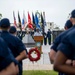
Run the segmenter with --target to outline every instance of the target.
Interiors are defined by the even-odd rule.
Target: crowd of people
[[[0,23],[1,32],[0,36],[1,40],[0,38],[1,43],[0,44],[1,44],[0,49],[0,72],[1,74],[0,75],[22,75],[22,60],[28,58],[27,50],[21,39],[16,36],[16,31],[15,27],[10,27],[10,23],[9,19],[5,18],[3,18]]]
[[[0,46],[1,44],[0,49],[1,49],[0,52],[0,62],[1,60],[0,65],[0,75],[22,75],[23,67],[22,69],[23,64],[22,66],[22,60],[26,59],[27,57],[28,59],[28,54],[27,50],[25,46],[25,44],[23,44],[22,40],[25,35],[25,33],[21,32],[17,32],[17,30],[15,26],[10,26],[10,20],[7,18],[3,18],[2,20],[1,18],[0,25],[0,42],[1,40]],[[35,32],[32,34],[30,33],[32,37],[37,36],[43,36],[43,35],[38,28],[36,28],[36,32]],[[49,33],[50,33],[50,29],[48,32],[49,39],[50,38]]]
[[[23,64],[22,66],[22,60],[27,59],[28,57],[28,53],[26,48],[22,41],[22,40],[25,35],[26,34],[21,33],[23,32],[17,34],[17,31],[15,27],[14,26],[10,26],[10,22],[8,18],[3,18],[0,22],[0,30],[1,28],[0,35],[0,75],[22,75],[23,67],[22,69]],[[53,62],[54,67],[53,65],[54,70],[59,72],[59,74],[57,75],[75,75],[75,11],[74,9],[71,13],[71,15],[70,19],[66,21],[64,28],[65,28],[65,31],[58,35],[55,39],[50,49],[49,55],[51,62],[52,64]],[[48,34],[44,33],[44,40],[47,41],[47,36],[48,38],[48,43],[51,44],[51,34],[52,32],[50,30],[49,28],[47,33]],[[43,36],[43,34],[38,30],[40,29],[36,29],[36,31],[33,36]],[[45,44],[47,43],[45,42],[44,42]]]
[[[57,36],[53,43],[52,47],[51,45],[51,50],[49,54],[51,62],[53,63],[54,67],[53,67],[55,71],[58,71],[60,73],[57,75],[75,75],[75,11],[74,9],[71,13],[71,15],[70,19],[66,21],[66,23],[64,27],[66,30]]]

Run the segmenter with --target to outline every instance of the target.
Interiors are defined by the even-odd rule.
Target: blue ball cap
[[[15,33],[17,31],[15,26],[11,26],[9,30],[10,33]]]
[[[75,8],[71,13],[71,18],[75,18]]]
[[[72,27],[72,22],[69,20],[67,20],[65,24],[65,27],[70,28]]]
[[[5,28],[9,27],[10,26],[10,22],[9,19],[5,18],[3,19],[2,19],[0,23],[0,27]]]

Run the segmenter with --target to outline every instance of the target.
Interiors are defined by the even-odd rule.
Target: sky
[[[31,16],[32,12],[35,13],[38,9],[39,12],[43,12],[44,11],[45,12],[46,22],[55,22],[53,23],[61,28],[63,28],[65,24],[65,23],[69,18],[68,17],[70,12],[71,14],[71,11],[75,9],[75,0],[0,0],[0,13],[2,14],[2,18],[9,18],[11,23],[15,22],[14,21],[13,16],[13,10],[15,12],[15,16],[18,23],[18,11],[19,11],[21,19],[22,19],[23,14],[23,10],[25,12],[26,18],[28,18],[27,16],[28,10]]]

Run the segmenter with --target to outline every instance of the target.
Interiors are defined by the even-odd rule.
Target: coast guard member
[[[43,36],[39,29],[40,28],[36,28],[36,33],[35,31],[33,36]]]
[[[19,67],[19,75],[22,75],[22,60],[26,58],[27,58],[26,50],[27,50],[25,46],[20,39],[13,35],[8,32],[8,31],[10,27],[10,23],[9,19],[5,18],[1,20],[0,26],[2,30],[1,36],[7,44],[8,46],[11,50],[15,58],[19,63],[18,65]]]
[[[61,43],[58,47],[57,49],[58,51],[56,55],[56,57],[54,61],[54,70],[61,72],[66,73],[65,75],[75,75],[75,63],[71,62],[72,65],[69,65],[65,64],[66,60],[69,58],[74,61],[75,59],[75,11],[74,9],[71,13],[71,20],[73,25],[72,30],[67,33],[63,39]]]
[[[11,26],[9,30],[10,33],[17,37],[18,37],[17,34],[17,30],[15,26]],[[26,52],[28,55],[27,49]]]
[[[11,53],[10,49],[9,49],[4,40],[0,37],[0,75],[17,75],[18,71],[17,61],[15,59]]]
[[[48,44],[47,43],[47,35],[44,31],[44,45]]]
[[[11,26],[9,30],[9,32],[15,36],[17,36],[17,31],[15,26]]]
[[[51,45],[51,50],[49,54],[51,62],[55,62],[54,61],[56,54],[58,45],[60,44],[63,38],[69,31],[66,30],[70,28],[73,26],[71,21],[69,20],[67,20],[64,27],[65,29],[65,31],[59,34],[55,39],[52,46]],[[66,64],[71,64],[71,60],[69,58],[66,62]],[[63,75],[64,74],[59,72],[59,75]]]
[[[48,44],[51,45],[51,31],[52,30],[48,29],[47,36],[48,40]]]

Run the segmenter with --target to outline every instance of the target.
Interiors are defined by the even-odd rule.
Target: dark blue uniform
[[[44,45],[48,44],[47,43],[47,35],[48,34],[44,33]]]
[[[71,31],[67,33],[63,39],[62,40],[62,41],[58,47],[57,50],[60,50],[65,56],[66,54],[66,57],[72,60],[75,60],[75,27],[74,25],[71,29]],[[65,75],[66,75],[66,74],[65,73]]]
[[[9,65],[10,65],[10,63],[14,62],[16,65],[18,63],[15,59],[10,50],[2,38],[0,36],[0,71],[4,69]]]
[[[17,32],[17,30],[15,26],[11,26],[9,30],[10,33],[13,34]]]
[[[48,40],[48,44],[51,45],[51,32],[52,31],[48,30],[47,35]]]
[[[8,46],[11,50],[14,56],[15,57],[16,57],[24,50],[26,50],[25,46],[20,39],[14,36],[7,31],[2,31],[1,36],[7,44]],[[22,75],[22,61],[20,61],[19,64],[20,71],[18,72],[20,72],[19,75]]]
[[[55,52],[59,51],[57,49],[58,46],[61,42],[64,37],[72,28],[70,29],[65,31],[58,35],[55,39],[52,46],[51,45],[51,50],[52,48]],[[59,75],[63,75],[63,73],[60,73],[59,71]],[[66,74],[64,74],[64,75],[65,75]]]
[[[59,51],[57,49],[58,45],[62,42],[62,40],[68,32],[75,28],[74,25],[72,28],[72,24],[70,20],[68,20],[65,25],[67,28],[71,28],[67,30],[58,35],[55,39],[52,46],[51,45],[51,50],[52,48],[55,52]],[[63,75],[63,73],[59,73],[59,75]],[[64,75],[65,75],[65,74],[64,73]]]
[[[60,44],[62,40],[68,32],[74,29],[75,27],[75,26],[72,26],[71,28],[63,32],[56,37],[54,41],[52,47],[51,45],[51,49],[55,50],[55,52],[57,52],[57,48],[59,44]]]
[[[71,58],[71,56],[74,60],[75,60],[75,56],[74,55],[73,57],[72,56],[74,52],[74,54],[75,55],[75,27],[74,25],[74,29],[73,29],[69,32],[68,33],[63,39],[61,43],[58,47],[57,49],[62,51],[64,55],[65,54],[68,58]]]

